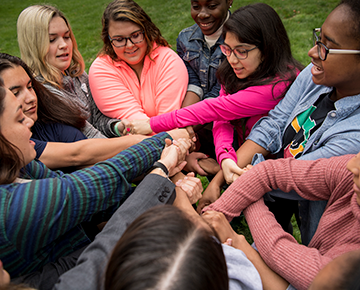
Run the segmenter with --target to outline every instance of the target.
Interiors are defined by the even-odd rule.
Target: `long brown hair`
[[[227,60],[223,61],[216,73],[218,80],[228,94],[233,94],[240,90],[246,89],[251,86],[256,86],[274,83],[274,87],[278,83],[277,79],[289,83],[288,89],[297,76],[297,70],[302,70],[304,66],[292,57],[290,42],[284,26],[280,18],[274,9],[268,5],[263,3],[255,3],[240,8],[233,13],[223,27],[223,35],[225,39],[227,33],[231,33],[235,35],[239,41],[257,46],[261,53],[262,59],[261,63],[253,74],[245,79],[238,79],[232,68]],[[280,97],[285,96],[286,90]]]
[[[115,0],[108,5],[103,14],[102,21],[102,30],[101,37],[104,44],[102,49],[98,55],[109,55],[114,61],[118,60],[117,56],[110,42],[109,37],[109,25],[110,21],[127,21],[132,22],[136,24],[141,27],[144,32],[145,39],[147,43],[147,48],[146,55],[150,55],[153,49],[154,41],[158,46],[162,46],[171,47],[162,35],[160,31],[152,21],[150,17],[146,13],[137,3],[131,0]]]
[[[30,78],[32,83],[33,88],[37,96],[38,102],[38,121],[45,123],[60,123],[78,128],[81,128],[85,126],[85,122],[88,116],[84,116],[81,110],[74,104],[62,100],[55,94],[51,93],[48,89],[35,79],[33,74],[29,67],[18,57],[3,53],[0,53],[0,76],[5,70],[19,66],[23,68]]]
[[[0,184],[8,184],[13,182],[18,176],[21,168],[25,165],[23,159],[19,158],[19,152],[22,156],[20,149],[7,140],[3,135],[1,131],[2,124],[0,122]],[[0,76],[0,116],[3,114],[5,109],[4,102],[6,95],[6,90],[2,79]]]

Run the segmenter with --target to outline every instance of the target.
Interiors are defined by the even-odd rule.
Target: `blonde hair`
[[[152,21],[150,17],[146,13],[137,3],[132,0],[115,0],[108,5],[103,14],[102,21],[102,30],[101,37],[104,44],[102,49],[98,55],[109,55],[114,61],[118,60],[117,56],[110,42],[108,33],[110,21],[127,21],[132,22],[136,24],[141,27],[144,32],[145,39],[147,43],[147,48],[146,55],[150,55],[153,49],[153,42],[160,46],[171,47],[162,35],[160,31]]]
[[[47,5],[35,5],[28,7],[21,12],[17,21],[17,34],[21,57],[34,72],[36,76],[41,76],[44,78],[44,82],[47,82],[59,88],[62,88],[62,76],[60,70],[47,62],[46,58],[49,48],[49,22],[55,17],[59,17],[63,18],[70,31],[70,35],[73,45],[72,60],[68,70],[71,77],[75,77],[79,76],[84,72],[85,66],[84,61],[78,49],[76,41],[70,25],[63,13],[55,7]]]

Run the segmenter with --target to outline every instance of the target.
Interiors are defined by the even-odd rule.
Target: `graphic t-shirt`
[[[301,156],[304,150],[306,144],[311,135],[321,126],[327,115],[331,111],[335,109],[334,102],[330,98],[332,92],[325,94],[321,95],[317,101],[310,107],[308,109],[297,116],[293,120],[286,130],[283,137],[283,149],[279,157],[289,158],[287,157],[297,158]]]

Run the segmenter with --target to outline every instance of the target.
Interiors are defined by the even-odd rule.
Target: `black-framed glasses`
[[[111,38],[110,35],[108,36],[111,44],[115,47],[119,48],[127,45],[127,41],[130,40],[132,44],[136,44],[142,42],[144,39],[144,31],[138,31],[131,34],[130,37],[117,37]]]
[[[250,49],[246,49],[241,46],[237,46],[233,49],[231,49],[228,45],[224,44],[221,44],[220,47],[221,50],[224,55],[228,57],[230,56],[232,52],[233,52],[235,56],[239,59],[246,59],[248,56],[248,52],[249,52],[257,48],[257,46],[254,47]]]
[[[320,34],[321,30],[320,28],[316,28],[314,29],[313,30],[313,43],[314,47],[316,44],[317,48],[319,57],[322,61],[325,61],[329,53],[332,54],[360,54],[360,50],[340,49],[330,49],[325,46],[319,39],[321,39],[318,34],[319,32]]]

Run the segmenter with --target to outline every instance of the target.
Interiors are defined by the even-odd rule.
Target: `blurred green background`
[[[266,3],[273,7],[278,13],[283,21],[289,35],[294,56],[305,65],[309,63],[310,59],[307,54],[312,42],[312,29],[321,25],[329,13],[337,4],[339,0],[268,0],[262,2]],[[106,5],[111,1],[105,0],[84,0],[80,1],[68,0],[54,0],[46,3],[57,6],[66,16],[70,22],[79,46],[79,49],[83,56],[86,63],[87,70],[92,62],[95,58],[102,45],[100,37],[101,25],[101,17]],[[190,0],[138,0],[137,3],[149,14],[153,21],[160,29],[165,38],[169,41],[173,48],[176,49],[176,38],[180,30],[193,24],[193,20],[190,15]],[[38,2],[31,0],[0,0],[0,52],[4,52],[20,56],[16,37],[16,23],[19,13],[28,6],[35,4],[42,4],[45,2]],[[245,1],[234,0],[231,10],[233,11],[241,6],[260,1],[243,0]]]

